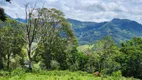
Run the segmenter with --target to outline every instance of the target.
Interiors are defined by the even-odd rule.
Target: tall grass
[[[0,71],[0,74],[5,74],[0,76],[0,80],[139,80],[137,79],[131,78],[127,78],[120,76],[110,76],[103,78],[105,77],[96,77],[92,74],[89,74],[85,72],[79,71],[75,72],[65,71],[58,71],[60,70],[51,71],[43,70],[39,71],[27,72],[26,71],[21,69],[16,69],[18,70],[15,70],[9,73],[8,72]]]

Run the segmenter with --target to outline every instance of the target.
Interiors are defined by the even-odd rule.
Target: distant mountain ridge
[[[15,20],[25,23],[26,23],[26,20],[21,18],[16,18]]]
[[[111,36],[113,40],[117,43],[123,42],[130,39],[134,37],[142,37],[142,24],[140,24],[135,21],[134,21],[127,19],[123,19],[115,18],[110,21],[100,22],[85,22],[73,19],[66,19],[71,23],[72,27],[72,28],[78,40],[80,45],[89,44],[95,42],[97,40],[99,40],[105,36]],[[19,18],[16,19],[16,20],[24,22],[26,22],[26,20]]]
[[[117,43],[123,42],[130,39],[134,37],[142,37],[142,25],[136,22],[137,21],[132,21],[127,19],[123,19],[115,18],[110,21],[106,22],[95,23],[97,22],[84,22],[72,19],[67,19],[72,25],[72,29],[74,30],[75,34],[77,37],[79,41],[79,43],[80,45],[92,43],[95,41],[100,39],[105,36],[111,36],[113,40]]]

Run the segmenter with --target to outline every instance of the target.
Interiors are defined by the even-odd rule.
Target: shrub
[[[25,74],[27,70],[20,68],[18,68],[16,69],[11,72],[11,76],[19,75],[18,76]]]
[[[50,66],[51,64],[51,69],[56,70],[54,69],[59,69],[60,65],[56,60],[51,60]]]

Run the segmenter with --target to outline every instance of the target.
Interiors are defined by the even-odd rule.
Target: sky
[[[97,22],[109,21],[113,19],[113,18],[128,19],[136,21],[140,23],[142,23],[142,0],[12,0],[11,3],[6,3],[5,0],[0,0],[0,7],[2,6],[5,10],[5,12],[9,15],[14,18],[21,17],[19,18],[23,18],[25,17],[24,6],[27,3],[33,4],[37,3],[37,7],[42,7],[44,4],[44,7],[51,8],[55,8],[64,12],[66,18],[70,18],[75,19],[82,21],[86,21]]]

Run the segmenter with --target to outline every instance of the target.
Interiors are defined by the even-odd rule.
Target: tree
[[[55,9],[51,9],[44,8],[40,9],[39,8],[38,12],[42,23],[40,24],[43,25],[41,31],[42,35],[39,42],[37,52],[36,50],[37,54],[36,56],[42,55],[41,56],[46,67],[46,69],[51,69],[51,65],[50,65],[52,60],[54,60],[58,62],[59,64],[60,62],[60,69],[67,69],[67,60],[66,62],[68,55],[69,57],[68,53],[71,53],[68,51],[72,50],[72,47],[75,46],[76,42],[76,39],[70,27],[70,25],[64,17],[63,13],[60,11]]]
[[[33,46],[34,42],[37,42],[37,44],[39,40],[41,35],[40,34],[40,28],[42,28],[42,25],[40,25],[40,21],[39,16],[35,15],[34,11],[38,11],[35,9],[36,5],[35,3],[34,7],[31,8],[29,4],[27,4],[25,5],[25,9],[26,19],[25,17],[26,23],[22,25],[25,27],[23,27],[24,31],[23,29],[25,36],[24,38],[26,42],[27,47],[26,45],[27,53],[27,54],[29,62],[28,65],[29,63],[29,70],[32,70],[32,57],[34,50],[32,46]]]
[[[96,60],[94,66],[96,69],[97,70],[105,74],[108,74],[110,75],[113,74],[111,73],[120,69],[120,67],[119,62],[118,64],[115,60],[115,57],[120,53],[119,50],[119,49],[112,40],[110,36],[107,36],[100,40],[95,42],[95,44],[93,44],[92,50],[94,54],[91,55],[94,56],[95,60]]]
[[[3,8],[0,7],[0,20],[5,21],[6,20],[6,16]],[[10,2],[12,0],[7,0],[5,1]]]
[[[12,0],[7,0],[5,1],[10,2]]]
[[[5,69],[10,69],[10,67],[11,59],[15,58],[17,56],[21,56],[22,46],[23,48],[24,42],[22,38],[23,34],[22,36],[22,32],[20,28],[18,23],[14,20],[10,19],[7,19],[7,21],[0,24],[4,24],[1,28],[0,29],[1,30],[0,35],[0,44],[1,44],[0,48],[1,52],[0,50],[1,57],[0,58],[3,62],[1,63],[1,66],[4,66],[2,67],[0,68],[5,68],[5,65],[4,65],[5,63],[7,68]],[[7,23],[5,24],[3,23]]]
[[[26,20],[25,27],[23,27],[25,35],[25,39],[27,44],[27,52],[29,63],[29,69],[32,70],[32,58],[35,54],[36,56],[35,50],[37,50],[39,45],[39,44],[43,46],[43,45],[49,49],[48,51],[50,54],[50,49],[55,49],[53,50],[57,51],[56,49],[62,46],[59,44],[66,43],[71,43],[66,41],[68,40],[66,39],[73,41],[71,37],[75,37],[74,36],[72,31],[69,27],[69,24],[63,16],[64,16],[63,13],[58,10],[54,9],[40,8],[34,8],[36,7],[36,3],[31,9],[31,5],[27,4],[26,3],[25,8],[26,17],[25,20]],[[62,39],[60,38],[62,33],[63,31],[63,34],[66,33],[65,36],[67,36],[67,38]],[[34,42],[35,44],[33,47]],[[44,51],[43,49],[42,53]],[[59,42],[62,41],[61,43]],[[48,59],[47,62],[49,59],[48,57]],[[69,35],[70,37],[68,37]],[[62,26],[64,27],[61,27]],[[57,45],[59,46],[56,46]]]
[[[142,39],[140,38],[138,38],[134,37],[134,38],[121,44],[121,48],[120,50],[122,54],[118,57],[116,58],[119,63],[121,64],[121,68],[123,76],[133,76],[133,77],[142,79],[142,51],[141,53],[142,49]]]

